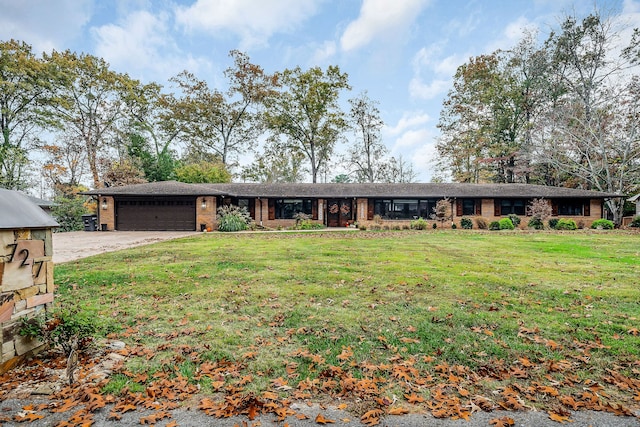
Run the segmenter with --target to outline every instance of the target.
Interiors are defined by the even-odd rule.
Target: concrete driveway
[[[126,248],[150,244],[166,240],[199,234],[199,232],[191,231],[120,231],[96,232],[79,231],[77,232],[53,233],[53,259],[54,263],[62,263],[102,253],[120,250]]]

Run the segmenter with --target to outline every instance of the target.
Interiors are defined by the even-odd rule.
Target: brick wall
[[[54,296],[54,284],[52,254],[52,234],[51,229],[19,230],[0,230],[0,319],[2,351],[0,358],[0,375],[12,368],[25,357],[41,348],[43,344],[37,340],[19,335],[23,319],[29,319],[42,314],[51,308]]]
[[[216,212],[217,208],[216,199],[214,196],[206,196],[196,198],[196,231],[203,231],[202,228],[212,231],[217,229]]]
[[[111,231],[115,230],[115,202],[113,197],[109,196],[101,196],[98,200],[98,204],[97,208],[98,212],[98,220],[97,229],[100,230]]]
[[[603,205],[600,199],[592,199],[589,203],[589,215],[580,215],[576,216],[566,215],[556,215],[551,218],[563,218],[572,219],[579,223],[581,222],[585,228],[589,228],[593,221],[602,218],[603,214]],[[495,216],[494,203],[494,199],[482,199],[481,204],[481,215],[467,216],[465,217],[473,218],[480,216],[488,220],[489,222],[499,220],[505,216]],[[520,227],[526,227],[530,217],[524,216],[520,216],[522,219]],[[460,219],[464,216],[455,216],[455,207],[454,209],[454,217],[453,222],[460,226]]]

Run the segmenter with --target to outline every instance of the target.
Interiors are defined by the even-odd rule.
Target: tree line
[[[442,172],[451,174],[453,181],[462,182],[530,183],[588,189],[630,196],[640,191],[640,140],[638,132],[640,121],[640,78],[637,73],[640,35],[637,28],[630,40],[623,37],[624,28],[617,20],[594,13],[581,20],[566,16],[559,28],[541,42],[536,32],[526,32],[520,42],[512,48],[474,57],[457,69],[453,85],[443,105],[438,126],[441,132],[437,145],[439,167]],[[617,224],[623,213],[625,200],[613,199],[606,202]]]
[[[364,92],[350,100],[351,110],[341,111],[339,99],[349,89],[348,75],[335,66],[291,69],[269,74],[242,52],[234,50],[229,53],[233,63],[224,73],[227,85],[225,90],[210,87],[206,81],[186,70],[172,77],[167,88],[158,83],[144,83],[111,69],[105,60],[92,55],[68,51],[34,54],[30,45],[19,40],[0,41],[0,99],[2,140],[0,144],[0,187],[25,190],[36,180],[43,179],[56,195],[72,193],[86,181],[96,188],[108,186],[175,179],[186,182],[228,182],[233,178],[253,182],[299,182],[310,176],[314,183],[323,177],[343,182],[407,182],[415,179],[412,165],[401,158],[392,158],[379,136],[383,123],[376,103]],[[254,153],[254,162],[242,168],[238,167],[238,157],[248,153]],[[338,176],[331,175],[339,162],[349,172]],[[337,156],[337,145],[349,146],[345,154]],[[41,165],[34,161],[35,157],[43,159]]]

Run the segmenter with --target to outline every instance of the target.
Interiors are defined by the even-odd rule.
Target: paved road
[[[222,427],[238,425],[243,426],[245,421],[250,426],[284,426],[286,422],[290,427],[316,427],[321,424],[315,423],[315,417],[320,413],[327,419],[334,421],[330,426],[362,427],[358,417],[346,412],[333,409],[323,409],[296,404],[291,407],[296,411],[307,415],[308,419],[300,420],[292,415],[283,422],[278,422],[273,415],[261,416],[252,421],[245,417],[236,417],[225,419],[213,418],[196,409],[178,409],[171,411],[172,417],[161,420],[156,426],[164,426],[171,422],[176,422],[178,426],[200,427],[205,426]],[[429,415],[414,415],[390,416],[381,420],[379,426],[416,427],[422,426],[437,427],[470,427],[491,426],[490,421],[497,418],[508,417],[513,419],[516,427],[559,427],[559,423],[550,420],[546,412],[516,412],[497,411],[489,413],[482,412],[474,414],[470,421],[461,420],[437,419]],[[578,411],[571,415],[572,422],[566,425],[573,427],[640,427],[640,419],[630,417],[618,417],[612,414],[589,411]],[[107,420],[110,409],[106,407],[96,412],[93,425],[97,427],[112,427],[141,425],[140,418],[151,415],[153,411],[137,411],[125,413],[119,422]],[[3,416],[11,418],[27,403],[42,403],[48,400],[32,400],[28,401],[22,400],[8,400],[0,403],[0,420]],[[55,426],[58,422],[69,419],[75,411],[49,414],[44,418],[28,425],[33,426]],[[4,423],[0,422],[2,426],[21,426],[25,423],[8,422]]]

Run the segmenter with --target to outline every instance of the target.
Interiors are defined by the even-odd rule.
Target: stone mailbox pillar
[[[19,193],[0,189],[0,334],[2,349],[0,356],[0,375],[12,368],[27,356],[36,352],[43,344],[37,340],[20,335],[23,322],[50,310],[54,297],[54,284],[52,254],[53,250],[52,231],[58,224],[39,207]]]

